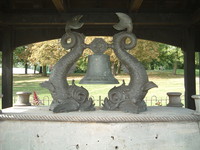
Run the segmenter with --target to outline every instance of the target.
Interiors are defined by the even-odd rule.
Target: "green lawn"
[[[148,105],[152,105],[150,100],[154,100],[153,105],[155,105],[155,101],[158,100],[165,100],[167,97],[166,93],[169,92],[180,92],[184,95],[184,83],[183,72],[182,70],[178,70],[178,75],[172,75],[172,71],[147,71],[149,76],[149,80],[152,81],[158,85],[158,88],[154,88],[150,90],[149,91],[145,98],[145,100],[150,101],[148,102],[147,103]],[[48,80],[48,77],[43,77],[39,75],[14,75],[14,79],[13,80],[14,84],[13,91],[14,101],[17,99],[16,92],[21,91],[25,91],[36,92],[41,100],[45,99],[45,100],[49,99],[52,100],[51,96],[48,90],[44,88],[40,87],[40,85],[39,84],[46,80]],[[95,85],[88,84],[90,85],[79,85],[78,83],[82,77],[82,75],[80,74],[75,74],[69,77],[68,78],[68,82],[71,84],[72,79],[75,79],[75,83],[79,86],[83,86],[84,87],[89,91],[90,95],[90,97],[92,97],[97,101],[95,102],[98,107],[99,103],[99,100],[100,96],[102,101],[106,97],[108,92],[111,88],[115,86],[119,86],[122,82],[123,78],[128,85],[129,81],[129,75],[123,74],[125,75],[119,75],[115,77],[119,80],[120,84],[116,85],[103,85],[99,84]],[[197,77],[197,84],[199,80]],[[198,90],[199,89],[197,85],[197,92]],[[30,98],[31,100],[32,98],[32,94]],[[184,98],[182,95],[182,99]],[[199,94],[198,91],[197,94]]]

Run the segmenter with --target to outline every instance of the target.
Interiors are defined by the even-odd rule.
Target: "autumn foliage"
[[[41,41],[43,42],[33,43],[16,49],[16,54],[20,60],[26,63],[26,64],[33,65],[43,66],[44,69],[47,66],[53,67],[53,66],[59,59],[70,51],[71,50],[66,50],[62,47],[60,43],[60,39],[55,39],[57,40]],[[165,44],[158,43],[156,42],[139,39],[138,38],[136,47],[127,51],[134,56],[140,61],[141,61],[147,69],[152,63],[157,64],[162,66],[162,62],[163,62],[162,58],[164,58],[163,51],[161,51],[163,46],[166,47]],[[76,71],[79,72],[84,72],[87,70],[87,66],[88,56],[93,54],[92,50],[88,49],[84,50],[83,54],[80,58],[76,63]],[[120,72],[122,68],[122,64],[121,63],[114,53],[112,49],[109,48],[105,53],[106,54],[110,56],[111,66],[112,64],[112,69],[114,74],[120,73]],[[91,36],[85,38],[85,42],[86,44],[90,44],[95,38],[100,38],[104,39],[107,43],[112,43],[112,37],[102,36],[101,37],[97,36]],[[167,50],[171,49],[169,45]],[[42,71],[46,72],[46,69]],[[172,57],[171,54],[170,57]],[[128,38],[127,41],[128,43]]]

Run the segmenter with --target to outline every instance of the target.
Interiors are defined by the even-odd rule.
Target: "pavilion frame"
[[[200,31],[199,26],[194,23],[191,19],[190,15],[186,14],[162,14],[128,13],[132,18],[134,23],[134,27],[133,32],[138,38],[160,42],[176,46],[181,47],[184,52],[184,67],[185,75],[184,73],[185,93],[185,108],[195,109],[195,105],[193,100],[191,96],[196,94],[195,71],[195,52],[200,50],[200,35]],[[60,14],[36,14],[32,13],[30,19],[30,15],[22,14],[17,14],[13,16],[6,14],[4,16],[4,20],[0,27],[0,47],[2,51],[2,92],[3,96],[2,101],[2,108],[12,107],[13,97],[13,74],[12,70],[13,66],[13,51],[17,46],[25,45],[30,43],[59,38],[65,33],[64,29],[66,21],[78,14],[69,13],[67,14],[58,13]],[[77,32],[81,32],[87,35],[95,35],[110,36],[114,35],[116,31],[111,26],[119,21],[114,13],[84,13],[81,21],[86,24]]]

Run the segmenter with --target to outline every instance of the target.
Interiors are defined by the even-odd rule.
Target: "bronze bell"
[[[84,78],[80,80],[79,84],[117,84],[119,83],[117,79],[115,79],[111,71],[110,58],[108,55],[102,53],[107,50],[107,44],[104,40],[100,38],[95,38],[88,47],[94,52],[94,54],[89,56],[88,59],[88,63],[87,70],[86,74]]]
[[[109,56],[105,54],[93,54],[95,55],[90,55],[88,59],[88,68],[85,77],[82,79],[81,79],[79,83],[82,84],[117,84],[119,83],[117,79],[115,79],[111,71],[110,63],[109,58]]]

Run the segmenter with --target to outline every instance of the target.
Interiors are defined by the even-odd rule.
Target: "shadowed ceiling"
[[[9,26],[16,30],[16,36],[20,35],[22,37],[17,39],[16,46],[30,42],[31,42],[60,37],[66,23],[66,21],[77,15],[85,15],[80,21],[85,23],[84,28],[79,30],[79,32],[83,32],[87,35],[113,35],[115,32],[111,26],[119,21],[115,13],[118,12],[122,12],[128,14],[133,19],[134,31],[139,38],[144,38],[164,42],[168,39],[167,43],[179,46],[181,45],[181,40],[177,41],[176,38],[180,39],[182,35],[180,29],[186,27],[192,27],[199,31],[200,25],[200,0],[0,0],[0,30],[4,30],[5,27]],[[28,32],[36,39],[32,41],[25,37]],[[39,37],[31,33],[31,31],[41,35]],[[172,38],[172,34],[177,33],[177,37]],[[171,34],[168,34],[168,28],[172,28],[170,30]],[[197,34],[198,40],[200,36]],[[162,33],[158,30],[162,30]]]

